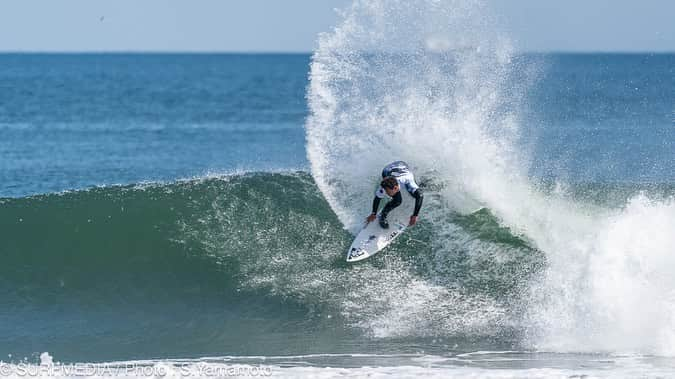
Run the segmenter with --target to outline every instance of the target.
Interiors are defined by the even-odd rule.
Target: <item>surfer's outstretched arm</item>
[[[423,202],[423,195],[422,190],[418,188],[412,195],[415,199],[415,203],[413,216],[418,216],[420,210]]]
[[[367,223],[374,221],[376,218],[377,211],[381,200],[382,199],[376,196],[375,195],[373,202],[372,210],[371,214],[367,217],[366,222]]]
[[[418,217],[419,212],[421,208],[423,201],[423,195],[422,191],[418,188],[411,194],[415,199],[415,203],[413,215],[410,217],[410,221],[409,223],[411,226],[416,224]]]
[[[372,207],[372,214],[376,214],[378,210],[381,199],[380,197],[375,196],[373,200]]]

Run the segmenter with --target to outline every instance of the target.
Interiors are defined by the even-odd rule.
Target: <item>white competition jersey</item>
[[[405,188],[412,195],[419,187],[415,181],[414,176],[410,171],[406,163],[402,161],[397,161],[386,166],[383,170],[382,175],[383,177],[390,176],[394,177],[398,182],[400,188]],[[378,198],[383,198],[387,195],[384,188],[380,186],[376,191],[375,194]]]

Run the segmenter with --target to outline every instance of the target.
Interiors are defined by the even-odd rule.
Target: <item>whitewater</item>
[[[448,184],[425,213],[433,220],[433,257],[447,257],[448,240],[462,238],[442,216],[476,206],[487,207],[502,223],[545,254],[546,270],[521,297],[524,314],[518,322],[532,348],[553,351],[579,351],[660,354],[673,354],[674,282],[669,274],[675,266],[674,248],[675,206],[674,198],[656,199],[646,194],[635,195],[618,209],[603,209],[568,197],[562,184],[553,191],[541,191],[539,184],[528,177],[528,156],[518,146],[521,101],[529,79],[536,80],[537,69],[515,65],[511,48],[480,3],[464,2],[356,2],[342,25],[332,33],[323,35],[312,63],[309,99],[312,113],[308,123],[308,152],[314,177],[341,221],[351,230],[357,226],[369,200],[368,189],[379,166],[398,157],[415,163],[416,170]],[[404,303],[415,303],[424,293],[424,307],[411,307],[410,313],[436,306],[442,311],[461,308],[478,301],[481,312],[466,311],[463,316],[480,325],[488,319],[503,321],[499,306],[484,299],[447,301],[458,297],[445,289],[436,291],[434,281],[420,281],[398,295]],[[450,325],[438,326],[441,332],[458,323],[447,316]],[[521,74],[514,86],[515,69]],[[395,327],[393,333],[407,333]],[[483,251],[491,248],[474,246]]]

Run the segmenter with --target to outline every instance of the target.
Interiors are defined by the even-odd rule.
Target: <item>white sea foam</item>
[[[39,364],[25,362],[17,363],[0,363],[0,376],[8,378],[43,377],[78,378],[168,378],[189,377],[212,378],[267,378],[382,378],[386,377],[407,378],[429,377],[434,378],[567,378],[572,377],[605,378],[669,377],[675,373],[671,367],[660,365],[640,357],[608,357],[599,359],[588,357],[584,360],[561,356],[556,360],[549,356],[540,363],[533,357],[512,355],[516,352],[479,352],[463,357],[447,357],[424,355],[408,355],[394,356],[390,355],[338,354],[291,356],[216,357],[192,359],[141,360],[91,363],[63,363],[56,361],[47,353],[43,353]],[[391,364],[392,360],[400,359],[400,364]],[[329,366],[329,361],[341,366]],[[554,367],[543,367],[554,362]],[[580,363],[587,367],[578,367]]]
[[[546,245],[549,268],[545,281],[532,288],[531,323],[539,328],[539,336],[534,339],[536,347],[561,351],[600,351],[633,352],[667,355],[675,354],[674,322],[675,312],[675,281],[671,275],[675,266],[675,234],[675,201],[651,201],[646,195],[640,195],[630,200],[624,208],[585,216],[578,213],[551,213],[547,234],[535,236],[538,242]]]
[[[502,95],[511,69],[511,47],[495,28],[492,18],[481,2],[393,1],[356,1],[345,13],[343,22],[331,33],[323,35],[312,62],[309,98],[311,114],[307,124],[308,156],[317,184],[346,228],[355,232],[369,208],[373,186],[383,165],[397,159],[408,160],[420,177],[433,176],[446,184],[439,200],[428,196],[423,215],[426,220],[443,220],[448,209],[469,210],[487,202],[510,204],[506,187],[525,188],[519,173],[521,165],[509,150],[518,133],[515,108],[519,100]],[[488,296],[466,295],[461,290],[436,285],[433,279],[419,279],[401,266],[392,276],[383,270],[364,269],[369,276],[344,305],[347,310],[367,315],[359,324],[368,327],[377,336],[428,335],[462,333],[492,334],[503,322],[504,308]],[[448,228],[452,228],[453,238],[462,230],[435,221],[433,248],[437,253],[446,252]],[[481,244],[466,237],[465,243]]]
[[[481,1],[358,1],[345,11],[342,22],[331,32],[322,35],[311,65],[311,80],[308,97],[311,113],[307,123],[307,145],[312,174],[329,203],[347,229],[355,232],[369,208],[373,186],[383,165],[398,158],[408,161],[420,176],[431,176],[446,184],[436,198],[426,204],[422,217],[433,224],[435,253],[448,253],[449,235],[462,232],[442,221],[449,210],[469,211],[479,205],[488,207],[502,222],[546,254],[547,268],[542,279],[531,282],[531,291],[521,300],[527,307],[519,328],[525,332],[532,347],[560,351],[624,351],[669,355],[674,353],[675,283],[671,276],[675,266],[675,208],[672,200],[655,200],[644,194],[633,198],[621,209],[604,209],[577,201],[561,191],[541,192],[528,176],[527,158],[519,144],[519,113],[528,81],[513,83],[513,70],[524,69],[514,66],[511,47]],[[501,307],[488,299],[463,298],[457,293],[449,294],[427,281],[406,273],[403,280],[407,284],[373,288],[359,295],[372,301],[398,304],[368,322],[382,336],[409,333],[402,320],[418,322],[441,309],[441,317],[449,317],[448,307],[472,309],[457,319],[479,320],[482,309],[491,321],[477,325],[500,325]],[[372,272],[381,283],[391,278],[383,272]],[[417,333],[428,334],[439,332],[418,327]]]

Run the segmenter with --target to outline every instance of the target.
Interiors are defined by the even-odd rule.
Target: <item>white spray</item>
[[[654,202],[644,195],[631,200],[623,210],[600,209],[565,198],[564,193],[544,194],[527,178],[527,162],[516,142],[519,137],[519,112],[528,83],[513,83],[512,75],[514,68],[512,48],[485,5],[479,1],[397,0],[356,1],[345,11],[340,26],[320,37],[319,46],[313,57],[308,98],[311,113],[306,125],[308,156],[315,181],[346,228],[355,231],[367,213],[377,175],[384,164],[397,159],[407,160],[419,174],[432,175],[448,185],[440,193],[440,203],[426,206],[422,216],[428,220],[443,220],[442,214],[450,209],[467,211],[479,204],[488,207],[503,223],[526,238],[546,254],[548,268],[542,281],[532,284],[530,293],[523,300],[529,309],[520,326],[530,338],[525,342],[538,349],[580,351],[584,350],[625,351],[671,354],[673,349],[675,280],[669,275],[675,268],[674,250],[675,206],[672,201]],[[407,299],[419,298],[420,308],[440,303],[432,291],[418,298],[413,291]],[[492,303],[478,301],[492,319],[501,313]],[[399,307],[398,319],[427,312]],[[453,227],[435,224],[438,237]],[[453,305],[472,303],[458,299]],[[444,246],[444,241],[433,241],[436,246]]]

